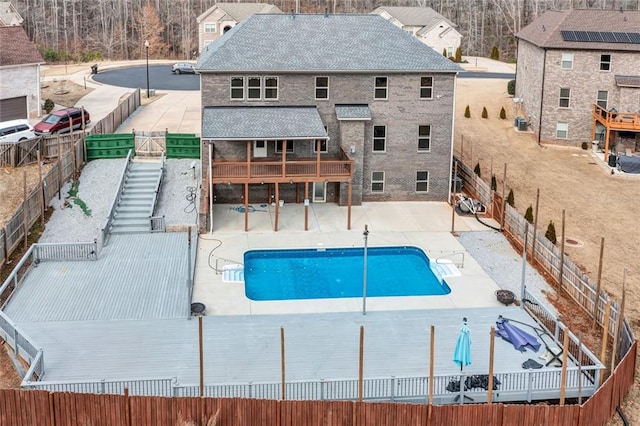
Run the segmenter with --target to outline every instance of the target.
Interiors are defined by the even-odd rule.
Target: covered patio
[[[347,183],[347,229],[351,228],[352,187],[354,170],[354,162],[342,147],[338,147],[337,154],[329,154],[328,146],[329,137],[316,107],[205,107],[203,115],[203,130],[202,139],[209,147],[207,182],[208,186],[209,211],[213,212],[217,186],[241,185],[244,208],[244,230],[249,231],[249,212],[251,185],[267,185],[268,201],[275,207],[274,231],[278,230],[282,185],[294,185],[296,203],[304,202],[304,231],[308,230],[308,216],[312,190],[315,198],[319,192],[326,191],[326,183]],[[210,233],[213,228],[213,216],[211,213],[209,227]]]

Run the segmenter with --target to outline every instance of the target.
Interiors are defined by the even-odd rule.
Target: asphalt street
[[[198,74],[184,74],[176,75],[171,72],[172,64],[166,65],[149,65],[149,88],[159,90],[200,90],[200,79]],[[107,85],[132,88],[141,88],[146,91],[147,85],[147,68],[144,64],[143,66],[138,66],[109,69],[102,71],[98,70],[98,74],[93,75],[93,80]]]

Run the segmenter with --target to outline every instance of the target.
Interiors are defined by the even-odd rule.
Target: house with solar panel
[[[631,152],[640,151],[640,11],[619,10],[582,10],[575,9],[563,11],[549,10],[515,35],[518,41],[515,102],[529,125],[537,135],[538,141],[580,146],[584,142],[600,142],[606,157],[612,147]]]
[[[441,54],[446,51],[446,57],[454,57],[456,51],[461,45],[462,36],[457,30],[457,25],[453,22],[429,7],[406,7],[382,6],[375,9],[372,13],[377,14],[381,16],[400,28],[409,33],[436,51]]]
[[[452,143],[456,76],[461,68],[378,15],[282,14],[255,14],[206,47],[196,66],[201,78],[202,126],[202,167],[208,177],[203,186],[200,223],[208,223],[206,214],[213,209],[214,203],[269,203],[277,208],[283,203],[309,203],[332,202],[347,207],[349,228],[351,207],[366,201],[444,201],[448,199],[452,164]]]

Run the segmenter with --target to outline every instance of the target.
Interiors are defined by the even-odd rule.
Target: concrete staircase
[[[110,231],[111,234],[151,233],[150,217],[155,206],[157,189],[163,170],[161,161],[151,161],[147,160],[141,161],[133,159],[127,171],[123,188],[119,196]]]

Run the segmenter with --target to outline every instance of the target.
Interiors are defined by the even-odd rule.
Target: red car
[[[56,133],[65,133],[69,132],[71,126],[74,130],[82,128],[83,115],[85,124],[90,123],[90,116],[88,112],[81,108],[66,108],[52,112],[34,126],[34,133],[37,135],[46,135]]]

